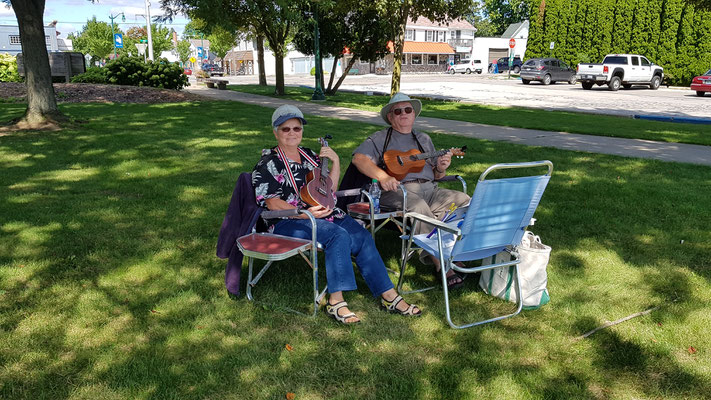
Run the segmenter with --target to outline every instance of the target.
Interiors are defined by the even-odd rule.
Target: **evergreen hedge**
[[[556,56],[572,66],[582,62],[600,62],[607,53],[628,53],[645,55],[651,61],[664,67],[668,83],[678,85],[689,85],[694,76],[701,74],[711,68],[711,11],[701,10],[683,0],[542,0],[534,3],[531,10],[529,38],[525,58]],[[549,49],[550,42],[555,42],[554,50]]]

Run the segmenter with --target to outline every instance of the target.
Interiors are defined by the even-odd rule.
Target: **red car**
[[[184,74],[187,75],[192,75],[192,70],[188,68],[185,68],[184,70]]]
[[[706,92],[711,92],[711,69],[704,74],[694,78],[691,84],[691,90],[696,91],[697,96],[702,97],[704,96]]]

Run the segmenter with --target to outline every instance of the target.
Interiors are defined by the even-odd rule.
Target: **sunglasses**
[[[292,130],[296,133],[297,133],[301,132],[303,128],[301,127],[281,127],[280,130],[285,133],[287,133],[291,131]]]
[[[411,114],[413,112],[413,108],[411,107],[405,107],[403,108],[398,108],[392,109],[392,113],[396,115],[397,116],[401,115],[403,111],[407,114]]]

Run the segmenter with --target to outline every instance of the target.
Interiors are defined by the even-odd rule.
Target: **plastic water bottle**
[[[374,213],[380,213],[380,202],[381,190],[379,187],[377,179],[372,179],[372,183],[369,190],[370,195],[372,200]]]

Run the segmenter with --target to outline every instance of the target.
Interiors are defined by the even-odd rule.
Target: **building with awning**
[[[226,53],[223,62],[226,74],[231,75],[250,75],[254,74],[254,54],[253,50],[234,50],[234,49]]]
[[[467,58],[471,52],[474,35],[477,29],[465,20],[453,20],[443,24],[431,21],[423,17],[419,17],[416,21],[409,20],[406,26],[403,51],[402,68],[402,73],[421,73],[446,72],[449,66],[459,61],[460,58]],[[351,69],[350,74],[387,74],[392,73],[394,62],[394,51],[392,42],[387,44],[390,53],[380,60],[372,62],[357,60]],[[345,54],[346,60],[343,64],[347,65],[349,56]]]

